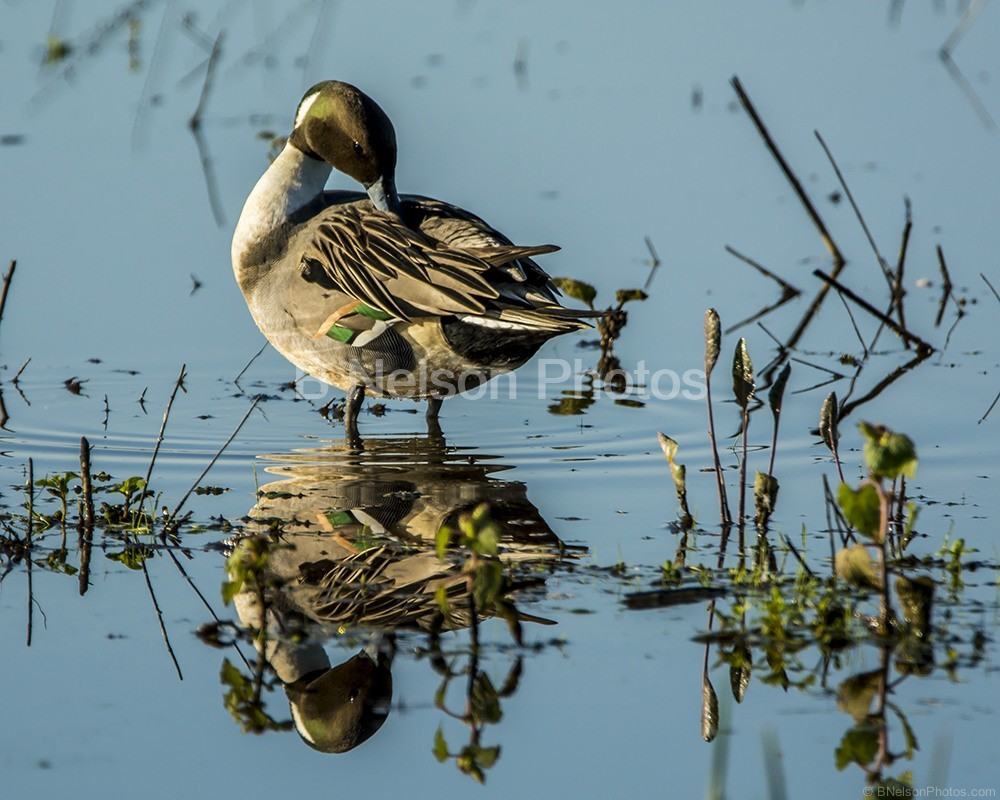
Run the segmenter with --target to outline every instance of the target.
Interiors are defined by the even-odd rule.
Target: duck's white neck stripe
[[[234,264],[239,254],[285,223],[290,215],[310,202],[322,192],[331,173],[330,164],[307,156],[291,144],[287,144],[259,180],[247,199],[234,233],[233,246]]]
[[[319,96],[320,92],[318,91],[303,99],[299,106],[294,123],[294,128],[298,128],[311,107]]]

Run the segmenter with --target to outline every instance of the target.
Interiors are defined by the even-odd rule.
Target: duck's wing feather
[[[305,274],[320,274],[328,286],[366,305],[400,319],[409,320],[423,316],[442,316],[454,314],[484,314],[501,292],[494,284],[492,272],[498,267],[550,249],[517,247],[508,243],[479,241],[470,246],[439,239],[405,223],[397,216],[376,210],[363,202],[330,207],[310,221],[307,241],[301,258]]]

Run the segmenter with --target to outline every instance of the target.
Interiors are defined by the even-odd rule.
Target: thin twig
[[[733,76],[731,83],[742,105],[751,118],[764,142],[770,151],[801,202],[806,212],[817,229],[824,244],[827,248],[834,260],[835,266],[846,263],[844,258],[800,182],[793,172],[772,138],[737,76]]]
[[[941,246],[939,244],[936,249],[942,280],[942,293],[935,322],[935,327],[939,327],[942,321],[948,298],[952,296],[952,290],[953,286]]]
[[[983,273],[980,273],[980,276],[991,290],[995,297],[1000,301],[1000,294],[997,290]]]
[[[769,149],[820,235],[821,239],[833,258],[832,276],[836,279],[846,264],[846,261],[798,179],[795,175],[777,147],[738,78],[734,76],[731,82],[744,108],[750,116],[765,144]],[[795,347],[814,317],[818,312],[830,288],[823,284],[797,326],[782,346],[782,355],[772,361],[760,375],[762,382],[769,383],[773,371],[782,365],[787,354]]]
[[[161,445],[164,440],[164,434],[172,407],[174,401],[178,391],[182,387],[186,374],[186,364],[182,364],[178,375],[167,403],[162,421],[149,463],[145,474],[143,488],[143,498],[149,494],[148,488],[155,462]]]
[[[178,661],[172,647],[164,624],[163,615],[155,595],[146,563],[145,557],[141,554],[139,558],[149,595],[153,603],[162,637],[176,670],[179,680],[183,681],[183,675]]]
[[[842,404],[839,417],[841,420],[845,418],[858,407],[868,402],[876,397],[889,386],[902,376],[930,357],[932,351],[920,350],[919,346],[913,359],[895,369],[879,382],[865,395],[852,402]]]
[[[30,356],[21,366],[13,377],[12,382],[15,386],[17,385],[20,377],[24,370],[32,360]]]
[[[244,367],[234,379],[234,383],[239,387],[239,381],[253,363],[264,351],[268,347],[268,342],[265,342],[257,352],[247,363]]]
[[[779,530],[777,532],[779,537],[789,549],[811,579],[815,577],[813,572],[800,554],[797,549],[787,537]]]
[[[903,299],[905,295],[904,282],[904,266],[913,224],[911,204],[909,198],[905,196],[904,200],[905,212],[905,221],[895,273],[893,288],[893,307],[897,312],[901,327],[907,328],[905,320]],[[905,347],[909,348],[909,343],[905,341]]]
[[[16,260],[12,259],[10,263],[9,268],[2,281],[2,288],[0,288],[0,321],[2,321],[3,314],[8,294],[9,288],[16,266]]]
[[[848,315],[855,333],[863,350],[863,357],[867,359],[869,351],[859,329],[855,319],[851,310],[843,296],[844,295],[839,295],[841,301]]]
[[[262,396],[258,395],[253,401],[244,416],[230,436],[217,452],[202,472],[196,479],[178,503],[164,524],[164,535],[170,532],[171,526],[180,511],[190,496],[236,436],[260,401]]]
[[[873,251],[885,279],[890,289],[892,288],[892,276],[887,263],[879,251],[878,247],[845,179],[842,174],[830,150],[818,130],[814,130],[814,134],[828,158],[839,182],[853,209],[861,227]]]
[[[800,295],[801,291],[782,278],[753,259],[738,251],[727,243],[724,248],[728,253],[752,267],[763,275],[778,283],[786,293],[796,296]]]
[[[655,275],[661,263],[660,259],[654,247],[650,237],[647,234],[644,238],[651,259],[649,260],[650,270],[643,288],[648,291]]]
[[[953,52],[969,28],[978,16],[985,5],[986,0],[974,0],[966,9],[962,18],[942,45],[940,49],[940,53],[949,55]]]
[[[172,548],[166,547],[164,550],[174,563],[176,567],[216,622],[222,622],[212,607],[203,594],[193,581],[189,574],[176,556]],[[235,641],[232,645],[247,668],[251,668],[250,662],[242,652]]]
[[[814,275],[843,294],[899,335],[901,338],[910,340],[919,351],[934,352],[934,348],[925,341],[903,328],[876,308],[835,279],[832,275],[827,275],[818,269],[813,271]]]

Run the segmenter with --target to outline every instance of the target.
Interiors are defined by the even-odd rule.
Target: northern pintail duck
[[[377,396],[427,398],[429,417],[435,417],[442,397],[465,391],[524,364],[548,338],[589,326],[580,319],[593,313],[563,308],[551,279],[530,257],[558,250],[554,245],[519,247],[480,218],[452,204],[417,195],[398,195],[395,187],[396,145],[394,129],[386,113],[369,97],[350,84],[328,80],[310,88],[297,107],[292,134],[247,199],[234,234],[231,253],[235,275],[258,327],[278,352],[307,374],[348,392],[345,421],[352,430],[366,390]],[[333,168],[359,181],[368,193],[324,190]]]

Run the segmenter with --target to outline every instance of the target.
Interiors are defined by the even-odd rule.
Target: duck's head
[[[388,117],[375,101],[352,85],[337,81],[324,81],[313,86],[306,92],[297,109],[293,129],[288,142],[308,156],[322,160],[360,182],[377,208],[399,214],[400,206],[395,187],[396,144],[394,128]]]

